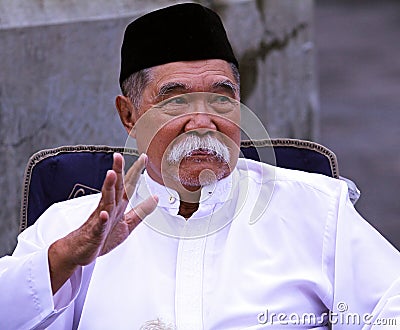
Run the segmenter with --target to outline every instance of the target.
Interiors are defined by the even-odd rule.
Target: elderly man
[[[150,13],[131,23],[126,30],[122,50],[120,83],[123,93],[115,99],[121,120],[130,136],[136,138],[139,150],[143,153],[124,177],[122,156],[116,153],[112,170],[107,173],[101,194],[79,198],[54,205],[32,226],[21,234],[14,254],[0,260],[0,329],[162,329],[258,329],[262,327],[327,328],[330,322],[334,328],[361,328],[392,320],[400,303],[400,255],[352,209],[345,184],[323,176],[276,168],[270,165],[239,159],[240,121],[238,65],[219,17],[209,9],[196,4],[179,4]]]

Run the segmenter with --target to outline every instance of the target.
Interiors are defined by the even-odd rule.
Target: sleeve
[[[354,208],[347,195],[347,188],[343,187],[338,207],[335,247],[335,263],[334,296],[331,319],[332,329],[379,329],[380,324],[385,323],[385,330],[387,326],[390,318],[394,324],[397,317],[397,329],[400,325],[400,253],[378,232],[368,223],[364,220]]]
[[[84,299],[85,292],[81,291],[82,285],[90,277],[93,266],[79,268],[57,293],[53,296],[51,288],[48,260],[48,247],[56,240],[74,229],[68,225],[63,229],[58,225],[54,226],[48,222],[56,218],[64,218],[58,207],[50,207],[33,226],[25,230],[18,238],[18,244],[12,256],[6,256],[0,259],[0,329],[44,329],[53,324],[50,328],[59,329],[73,329],[76,316],[80,314],[75,308],[82,305],[79,301]],[[47,233],[42,234],[45,228]]]

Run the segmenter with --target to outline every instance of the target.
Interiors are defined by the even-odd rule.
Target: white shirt
[[[97,206],[99,194],[78,198],[54,205],[40,217],[38,221],[19,236],[19,243],[13,255],[0,259],[0,329],[139,329],[147,322],[158,319],[180,330],[213,329],[328,329],[322,319],[327,319],[330,310],[334,329],[370,329],[373,323],[396,323],[398,329],[400,309],[400,254],[355,211],[347,195],[347,186],[343,182],[320,175],[281,169],[241,158],[233,174],[212,186],[203,187],[200,207],[188,221],[177,214],[179,207],[178,195],[151,180],[146,174],[142,176],[132,200],[132,206],[152,193],[159,195],[159,204],[155,212],[148,216],[121,245],[89,266],[80,268],[56,294],[52,297],[46,251],[51,243],[80,226]]]

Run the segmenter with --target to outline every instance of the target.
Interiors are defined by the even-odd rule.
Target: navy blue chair
[[[50,206],[54,203],[89,194],[100,192],[101,187],[107,171],[112,167],[113,153],[118,152],[124,155],[128,168],[138,156],[137,150],[120,147],[100,146],[78,145],[74,146],[67,146],[39,151],[30,158],[25,171],[23,187],[23,197],[21,205],[20,232],[34,223],[39,216]],[[293,139],[274,139],[270,140],[241,141],[241,149],[242,157],[269,162],[281,167],[322,174],[339,179],[339,171],[336,157],[334,153],[322,145],[308,141]]]
[[[89,145],[77,145],[75,146],[64,146],[51,149],[42,150],[34,154],[29,160],[25,170],[23,186],[20,219],[20,231],[22,231],[34,223],[41,214],[50,206],[54,203],[81,196],[100,192],[107,170],[112,169],[113,153],[117,152],[124,154],[127,166],[133,162],[138,156],[137,150],[128,150],[122,147],[99,146]]]
[[[317,143],[309,141],[294,139],[272,139],[270,140],[245,140],[241,142],[241,151],[244,157],[250,159],[275,164],[280,167],[291,169],[306,171],[307,172],[323,174],[335,178],[339,179],[339,172],[337,159],[335,154],[327,148]]]

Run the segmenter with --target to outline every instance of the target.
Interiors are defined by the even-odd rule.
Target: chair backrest
[[[132,149],[126,149],[122,147],[99,146],[89,145],[77,145],[75,146],[64,146],[51,149],[42,150],[31,156],[26,167],[24,177],[22,195],[20,221],[20,231],[22,231],[34,223],[39,216],[50,206],[54,203],[81,196],[100,192],[107,170],[111,169],[113,160],[113,153],[118,152],[133,158],[139,157],[137,151]]]
[[[137,150],[119,147],[84,145],[75,145],[43,150],[36,153],[29,159],[25,172],[23,186],[23,193],[21,205],[20,232],[34,223],[39,216],[50,206],[54,203],[84,195],[100,192],[101,187],[107,171],[112,167],[113,152],[118,152],[124,154],[128,166],[139,156]],[[242,156],[252,159],[265,161],[265,154],[271,155],[271,147],[276,160],[276,166],[324,174],[339,179],[338,166],[335,154],[323,146],[313,142],[293,139],[276,139],[274,140],[242,141],[241,146]]]
[[[335,178],[339,179],[339,172],[337,159],[335,154],[323,145],[313,142],[304,140],[284,138],[286,139],[254,140],[245,140],[241,142],[241,151],[244,157],[255,160],[270,163],[275,163],[277,166],[290,169],[300,170],[312,173],[317,173],[326,175]],[[272,154],[276,159],[271,159]],[[271,150],[273,147],[273,153]]]

